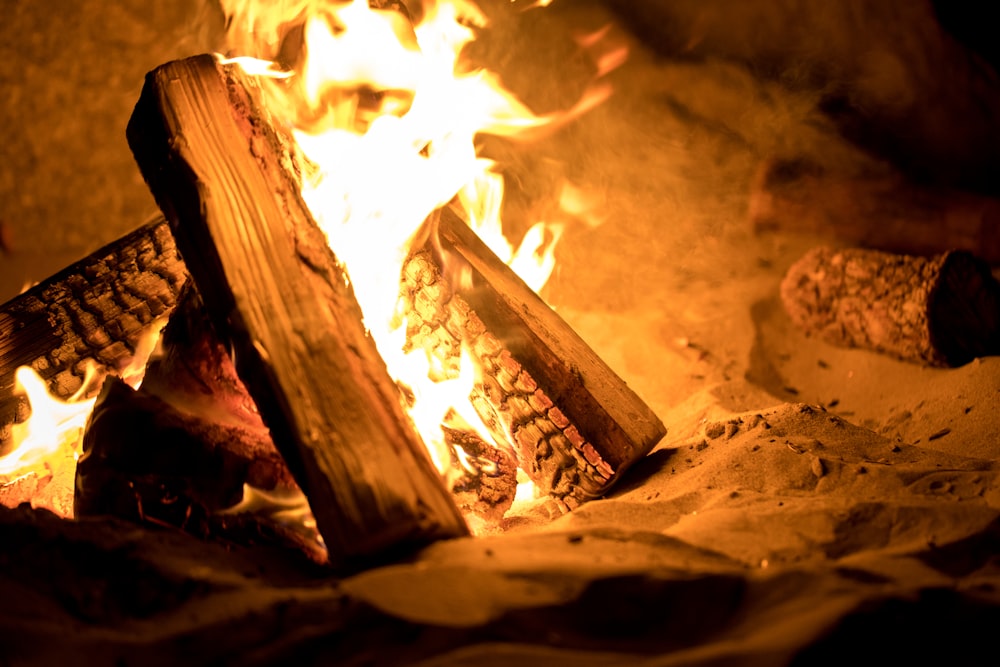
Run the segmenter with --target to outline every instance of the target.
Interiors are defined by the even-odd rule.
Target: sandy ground
[[[85,648],[110,661],[168,664],[184,655],[184,640],[203,651],[194,661],[263,664],[291,657],[310,663],[463,665],[538,664],[619,665],[824,664],[858,659],[983,664],[1000,612],[1000,479],[1000,359],[983,358],[957,369],[928,369],[862,351],[835,349],[795,330],[781,308],[777,288],[786,268],[818,239],[752,233],[746,221],[747,196],[757,168],[768,157],[809,157],[864,169],[885,166],[848,142],[819,107],[820,91],[764,75],[730,56],[663,57],[641,45],[615,15],[596,3],[570,2],[499,21],[497,38],[482,50],[536,106],[556,106],[578,93],[588,67],[570,36],[612,23],[611,39],[630,46],[629,62],[613,75],[614,99],[526,153],[517,150],[512,172],[523,180],[557,171],[601,200],[605,223],[571,227],[559,252],[560,267],[545,294],[558,310],[658,413],[670,431],[653,453],[633,468],[612,495],[557,518],[534,506],[511,516],[504,534],[437,544],[407,563],[375,569],[341,581],[236,567],[237,554],[205,551],[203,566],[157,561],[144,572],[149,600],[165,600],[162,611],[132,614],[120,591],[82,563],[51,554],[42,569],[62,567],[101,591],[89,607],[51,583],[31,589],[44,575],[28,566],[38,554],[3,541],[1,564],[19,577],[17,603],[4,610],[3,636],[9,661],[42,662]],[[109,6],[106,24],[68,12],[42,20],[27,3],[16,3],[7,34],[35,36],[3,43],[19,52],[0,61],[0,76],[17,91],[1,108],[6,162],[0,170],[0,210],[13,250],[2,258],[3,286],[10,291],[136,226],[152,207],[124,145],[123,128],[145,69],[203,46],[177,39],[194,10],[154,9],[119,0]],[[4,515],[7,534],[30,543],[53,533],[47,518]],[[75,57],[52,32],[100,53],[101,75],[67,68]],[[143,553],[146,537],[132,529],[120,550]],[[32,642],[56,636],[64,639],[31,653]],[[216,625],[227,637],[213,646],[207,636]],[[73,554],[83,537],[61,536]],[[164,592],[180,580],[185,593]]]

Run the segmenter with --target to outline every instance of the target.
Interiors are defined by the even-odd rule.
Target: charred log
[[[174,526],[202,538],[218,539],[245,545],[260,543],[292,545],[316,560],[325,560],[325,552],[311,531],[298,522],[282,523],[273,520],[273,512],[226,511],[243,502],[247,487],[289,497],[300,493],[221,343],[217,339],[196,292],[188,286],[161,337],[162,355],[149,363],[141,389],[133,390],[118,379],[108,378],[94,406],[83,441],[83,452],[76,468],[74,515],[78,517],[110,515],[135,521]]]
[[[869,349],[904,360],[934,366],[958,366],[978,357],[1000,352],[1000,285],[994,280],[987,265],[965,252],[949,252],[930,259],[857,249],[836,250],[822,246],[809,252],[789,269],[781,285],[781,298],[791,319],[806,332],[834,345]]]
[[[497,435],[498,441],[513,440],[519,465],[536,484],[538,493],[557,499],[566,510],[605,493],[625,468],[644,456],[665,435],[664,427],[650,409],[605,365],[571,328],[486,247],[466,224],[446,209],[439,222],[439,246],[449,260],[437,260],[432,248],[413,254],[404,268],[402,296],[407,319],[409,341],[438,359],[445,375],[456,376],[463,344],[482,369],[482,377],[471,398],[478,413]],[[455,288],[438,267],[444,261],[456,262],[472,270],[472,284]]]
[[[492,526],[499,526],[506,512],[512,506],[517,490],[517,463],[507,452],[490,444],[467,428],[455,429],[444,427],[447,442],[452,446],[453,458],[451,466],[458,476],[449,486],[459,508],[466,514],[479,517]]]
[[[99,373],[93,394],[100,385],[100,376],[118,371],[132,359],[141,340],[172,311],[187,274],[166,221],[160,219],[149,223],[108,245],[0,306],[0,441],[8,439],[10,423],[25,419],[29,411],[25,398],[14,394],[14,371],[21,366],[31,366],[48,384],[49,392],[61,398],[68,398],[81,389],[88,365],[92,363]]]
[[[265,513],[226,512],[243,502],[245,487],[291,490],[295,488],[279,456],[267,454],[273,447],[267,434],[230,424],[205,421],[181,410],[149,392],[135,391],[116,378],[109,377],[98,399],[84,438],[83,452],[76,469],[74,512],[76,517],[113,516],[137,522],[174,526],[200,538],[246,545],[259,543],[282,544],[298,548],[315,560],[326,559],[320,544],[300,525],[275,522]]]
[[[303,202],[283,143],[252,97],[252,83],[236,68],[220,66],[208,55],[166,64],[150,73],[127,130],[130,145],[158,203],[168,218],[217,331],[234,348],[237,371],[257,404],[277,446],[309,500],[334,564],[353,565],[437,539],[465,535],[468,529],[401,406],[399,394],[363,325],[361,312],[348,281]]]
[[[471,283],[460,292],[488,329],[493,332],[520,367],[517,373],[505,354],[496,355],[497,365],[505,368],[512,378],[510,388],[517,390],[534,412],[542,412],[573,446],[569,453],[582,469],[592,469],[598,477],[606,480],[604,490],[626,469],[650,451],[665,435],[666,429],[656,415],[565,321],[536,294],[507,266],[496,257],[464,222],[446,209],[441,218],[439,233],[442,251],[468,266]],[[537,430],[546,436],[553,435],[540,424]],[[552,402],[550,407],[539,393],[539,389]]]

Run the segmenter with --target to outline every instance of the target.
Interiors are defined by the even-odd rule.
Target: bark
[[[751,192],[749,218],[755,232],[778,232],[811,234],[846,244],[897,253],[929,256],[951,250],[967,250],[991,263],[1000,263],[1000,200],[957,190],[914,186],[899,177],[849,178],[827,173],[815,165],[792,162],[769,162],[763,166]]]
[[[233,346],[237,371],[253,397],[276,444],[308,498],[334,565],[353,567],[440,539],[468,533],[464,522],[401,406],[400,396],[363,325],[360,309],[345,275],[302,200],[289,157],[268,118],[255,102],[252,84],[237,68],[220,66],[208,55],[166,64],[150,73],[127,131],[129,143],[157,201],[171,223],[178,244],[220,336]]]
[[[835,345],[873,350],[904,360],[934,366],[955,366],[1000,351],[1000,286],[993,278],[987,265],[965,252],[948,252],[929,259],[867,250],[820,247],[809,252],[789,269],[781,285],[781,298],[791,319],[807,333]]]
[[[139,342],[164,321],[173,309],[187,273],[165,220],[158,219],[115,241],[0,306],[0,440],[8,439],[10,425],[27,417],[29,410],[25,398],[14,394],[14,373],[19,366],[31,366],[47,383],[51,394],[66,399],[81,389],[88,363],[93,362],[98,373],[91,395],[97,393],[102,375],[116,372],[131,361]]]

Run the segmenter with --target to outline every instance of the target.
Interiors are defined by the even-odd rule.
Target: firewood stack
[[[169,223],[171,265],[191,279],[183,297],[178,279],[171,282],[167,312],[180,300],[162,339],[166,355],[150,366],[144,386],[136,392],[114,379],[107,380],[90,422],[78,471],[76,508],[79,515],[109,513],[178,526],[201,535],[227,533],[244,541],[258,539],[231,519],[219,519],[246,486],[306,496],[331,565],[346,569],[367,567],[439,539],[468,535],[467,516],[476,515],[498,527],[514,498],[517,466],[535,483],[536,493],[566,511],[607,492],[629,466],[647,454],[666,433],[661,421],[611,369],[446,206],[427,221],[429,241],[413,251],[400,276],[400,297],[406,311],[408,346],[427,350],[447,373],[465,349],[482,369],[470,399],[498,445],[449,423],[445,433],[462,449],[456,476],[439,474],[405,410],[406,395],[390,378],[365,326],[348,278],[302,200],[290,142],[261,105],[257,84],[236,65],[223,65],[208,55],[167,63],[149,74],[126,134],[144,177]],[[142,228],[127,246],[166,232],[163,223]],[[453,285],[443,267],[459,266],[470,279]],[[309,552],[317,547],[300,535],[290,538]],[[86,270],[90,257],[74,270]]]

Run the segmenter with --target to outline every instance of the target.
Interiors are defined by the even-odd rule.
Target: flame
[[[457,368],[444,369],[427,351],[406,349],[406,324],[399,312],[399,278],[404,261],[418,242],[424,241],[429,217],[443,205],[457,205],[477,234],[537,292],[543,287],[555,265],[554,250],[564,228],[562,221],[541,221],[530,228],[516,248],[504,235],[501,214],[505,182],[493,162],[477,154],[477,137],[488,134],[526,141],[559,126],[606,100],[611,87],[595,82],[570,110],[537,116],[504,87],[497,75],[462,62],[462,51],[488,23],[478,6],[466,0],[422,0],[414,23],[394,0],[381,0],[397,9],[372,9],[366,0],[221,0],[228,20],[227,36],[234,58],[219,58],[262,80],[271,112],[289,125],[306,164],[302,193],[354,286],[367,326],[394,380],[405,388],[410,413],[432,459],[446,478],[496,465],[446,443],[443,427],[473,431],[485,441],[513,453],[509,442],[500,442],[468,402],[479,381],[480,367],[465,347]],[[26,366],[16,371],[17,391],[27,393],[32,417],[12,427],[11,450],[0,456],[0,501],[11,502],[2,492],[28,477],[54,475],[52,466],[79,458],[84,427],[94,406],[95,373],[89,372],[77,395],[64,402],[49,395],[42,377]],[[309,508],[302,497],[274,497],[249,488],[237,511],[264,504],[280,519],[309,524]],[[154,353],[165,319],[149,329],[129,365],[117,374],[136,390],[140,386],[148,359]],[[597,225],[593,200],[583,191],[565,183],[559,196],[559,209],[564,216]],[[596,53],[597,79],[624,62],[624,48]],[[581,48],[597,52],[606,30],[578,37]],[[532,496],[532,482],[521,480],[518,502]],[[548,6],[552,0],[534,0],[523,9]],[[72,498],[72,474],[61,494]],[[65,500],[52,509],[72,507]]]
[[[70,451],[76,458],[79,454],[84,425],[93,407],[94,399],[79,400],[92,385],[93,367],[88,368],[87,377],[78,392],[67,401],[61,401],[49,395],[44,381],[31,367],[23,366],[15,371],[15,393],[27,394],[32,414],[25,422],[12,425],[13,449],[0,459],[0,476],[16,476],[64,451]]]
[[[11,450],[0,456],[0,487],[12,486],[29,477],[44,477],[53,475],[69,461],[73,461],[71,473],[81,453],[84,430],[95,403],[96,398],[84,398],[95,393],[99,375],[96,364],[92,362],[86,365],[85,376],[80,387],[73,396],[65,400],[58,399],[50,394],[42,377],[27,365],[15,370],[15,394],[25,394],[31,411],[28,419],[11,427]],[[135,389],[141,384],[147,362],[157,346],[161,329],[167,321],[163,318],[155,322],[141,337],[131,361],[117,373],[127,383]],[[70,507],[73,493],[73,474],[67,474],[63,482],[65,488],[52,489],[47,495],[62,498],[51,509],[67,517],[71,513],[60,508]],[[4,497],[4,504],[14,504],[15,498],[10,502]]]
[[[466,0],[422,0],[412,23],[404,10],[371,8],[368,1],[280,0],[268,3],[251,0],[222,0],[223,9],[229,20],[229,49],[248,73],[259,73],[270,112],[289,125],[305,163],[302,196],[349,276],[369,331],[393,379],[404,388],[409,412],[436,465],[447,478],[449,465],[473,466],[465,452],[456,452],[445,440],[442,424],[459,424],[474,431],[486,442],[509,449],[509,443],[498,443],[468,401],[480,373],[473,356],[463,349],[459,370],[446,372],[422,349],[406,351],[406,325],[399,306],[400,273],[412,249],[426,239],[427,221],[438,208],[456,204],[479,236],[536,291],[542,288],[555,266],[554,250],[564,226],[541,221],[530,229],[516,248],[503,234],[500,214],[505,184],[494,163],[477,154],[477,137],[491,135],[521,139],[536,136],[542,129],[557,127],[608,98],[610,87],[594,84],[570,110],[537,116],[504,87],[496,74],[471,67],[461,59],[463,50],[488,23],[480,9]],[[604,54],[597,65],[601,76],[622,61],[623,51]],[[581,37],[582,48],[593,49],[600,34]]]

